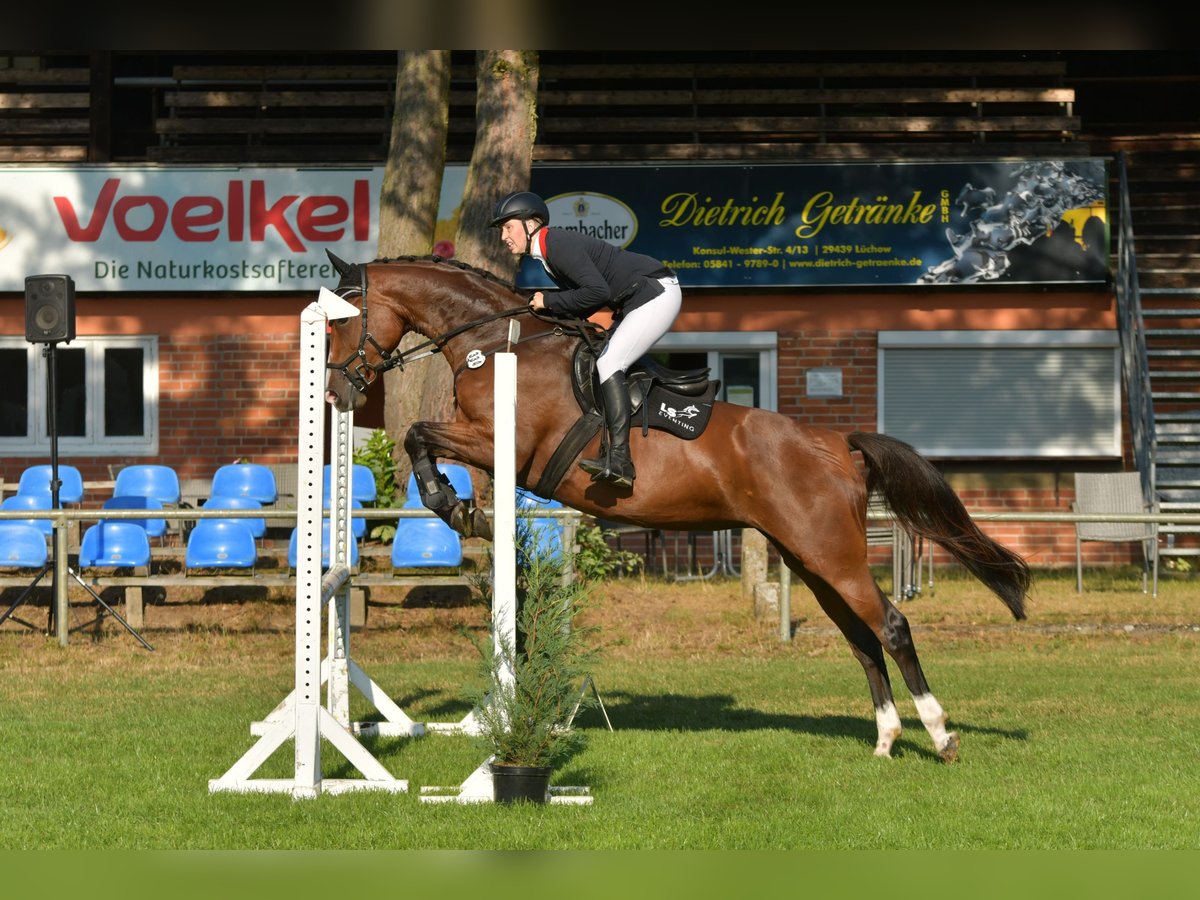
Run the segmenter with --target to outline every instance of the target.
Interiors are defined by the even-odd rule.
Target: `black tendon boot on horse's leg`
[[[622,487],[631,487],[636,476],[629,451],[630,403],[624,372],[616,372],[601,385],[601,394],[608,433],[608,450],[607,459],[582,459],[578,465],[591,475],[594,481],[603,479]]]

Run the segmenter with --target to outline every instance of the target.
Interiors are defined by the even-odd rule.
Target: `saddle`
[[[715,395],[720,386],[719,380],[710,380],[708,368],[685,371],[667,369],[645,355],[625,373],[630,396],[631,428],[639,420],[643,437],[653,428],[664,431],[686,440],[694,439],[704,432],[710,418]],[[549,461],[535,489],[537,496],[550,497],[565,473],[587,444],[604,426],[604,414],[597,399],[600,394],[595,362],[602,347],[597,348],[590,340],[581,340],[572,357],[572,388],[582,414],[564,437]]]

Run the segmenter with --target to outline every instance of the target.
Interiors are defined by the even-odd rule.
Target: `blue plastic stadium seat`
[[[185,568],[253,568],[257,559],[257,545],[251,530],[240,520],[201,519],[189,535],[185,560]]]
[[[321,563],[322,569],[327,569],[330,564],[330,537],[331,525],[330,520],[327,518],[322,521],[322,547],[321,552],[322,558]],[[289,544],[288,555],[288,566],[294,569],[298,566],[298,529],[293,529]],[[353,540],[350,544],[350,564],[352,568],[358,566],[359,554],[358,544]]]
[[[147,530],[132,521],[101,521],[87,529],[82,536],[79,553],[79,567],[128,567],[149,566],[151,559],[151,550]]]
[[[48,562],[48,549],[45,535],[41,530],[23,522],[6,520],[0,522],[0,567],[33,568],[42,568]]]
[[[158,500],[160,504],[177,504],[180,500],[180,483],[177,472],[169,466],[153,464],[134,464],[121,469],[117,472],[113,493],[114,497],[127,497],[140,496]]]
[[[354,536],[358,541],[365,537],[367,529],[367,523],[365,519],[360,517],[355,517],[352,510],[351,517],[351,529]],[[361,501],[351,498],[351,510],[364,508]],[[324,505],[324,508],[327,512],[331,507],[331,497],[326,493]]]
[[[52,509],[52,497],[48,490],[39,492],[19,493],[4,499],[0,504],[0,508],[9,511],[43,511]],[[18,523],[35,528],[44,537],[53,534],[53,524],[49,518],[38,519],[4,520],[10,522]]]
[[[450,463],[438,463],[438,470],[447,477],[460,500],[473,499],[474,491],[469,472],[464,466]],[[419,499],[419,490],[414,473],[410,473],[406,490],[406,499],[417,498],[416,506],[420,506]]]
[[[351,470],[350,496],[352,500],[358,501],[362,504],[375,503],[377,496],[377,487],[374,473],[368,466],[361,464],[353,464]],[[331,465],[325,464],[323,471],[323,483],[324,495],[327,499],[332,496],[331,483]]]
[[[561,559],[563,544],[563,525],[560,519],[553,517],[540,517],[535,514],[539,510],[558,509],[563,508],[563,504],[556,500],[543,498],[518,486],[516,502],[518,517],[518,528],[528,528],[533,542],[534,550],[536,554],[554,559]]]
[[[60,503],[82,503],[84,492],[82,476],[78,468],[60,463],[57,468],[60,483],[59,496]],[[26,468],[21,474],[18,484],[18,494],[38,494],[42,492],[51,493],[52,466],[48,465],[37,465]]]
[[[243,496],[214,494],[202,504],[202,508],[212,510],[257,509],[262,509],[262,503],[255,499]],[[255,538],[262,538],[266,532],[266,518],[239,518],[226,520],[239,522],[247,527]]]
[[[398,520],[392,548],[392,568],[437,567],[452,567],[461,565],[463,556],[460,536],[439,518],[409,518],[403,517]],[[423,509],[415,479],[410,477],[410,488],[403,509]]]
[[[273,471],[262,465],[250,463],[236,463],[222,466],[215,471],[212,481],[211,495],[236,496],[253,499],[264,505],[274,503],[277,498],[277,487]]]
[[[109,509],[162,511],[163,506],[160,500],[151,496],[133,495],[116,495],[104,501],[102,508]],[[147,518],[145,519],[132,519],[110,520],[131,524],[142,528],[146,533],[148,537],[163,537],[167,529],[167,521],[163,518]]]

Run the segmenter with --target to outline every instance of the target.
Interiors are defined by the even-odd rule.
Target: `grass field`
[[[939,764],[894,667],[892,673],[905,730],[890,761],[873,758],[874,722],[862,671],[810,597],[798,590],[793,601],[796,639],[780,642],[775,621],[755,619],[736,582],[673,584],[631,579],[600,586],[596,616],[605,645],[594,677],[616,730],[608,733],[596,709],[581,716],[590,744],[555,776],[555,783],[591,786],[592,807],[503,807],[419,804],[417,786],[458,784],[481,760],[465,738],[377,739],[368,744],[384,766],[413,785],[409,795],[362,793],[296,802],[283,795],[209,795],[207,787],[253,744],[248,729],[290,691],[293,672],[292,608],[286,599],[147,610],[151,654],[110,624],[98,635],[73,635],[70,647],[16,628],[0,631],[0,741],[9,771],[0,781],[0,848],[116,849],[952,849],[1197,848],[1200,844],[1200,678],[1200,583],[1167,578],[1156,601],[1143,594],[1133,572],[1088,573],[1089,593],[1075,595],[1073,574],[1039,574],[1026,623],[1016,623],[978,584],[951,570],[902,609],[909,618],[927,676],[963,741],[960,760]],[[471,605],[373,606],[369,628],[354,635],[353,656],[417,721],[454,721],[467,711],[463,695],[475,672],[473,652],[459,627],[482,628],[483,611]],[[292,747],[289,741],[259,775],[290,776]],[[322,757],[328,777],[353,775],[328,744]],[[356,719],[372,713],[357,699]]]

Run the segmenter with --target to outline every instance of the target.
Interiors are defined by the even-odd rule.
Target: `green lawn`
[[[291,688],[293,642],[287,631],[149,630],[155,654],[110,627],[99,640],[76,636],[66,649],[37,634],[0,632],[0,741],[8,770],[0,782],[0,848],[119,849],[952,849],[1197,848],[1200,844],[1200,680],[1196,675],[1200,642],[1200,593],[1188,579],[1165,582],[1158,602],[1118,579],[1078,598],[1067,576],[1040,578],[1029,624],[1011,623],[998,601],[981,595],[972,582],[940,574],[935,590],[905,604],[929,681],[963,740],[959,762],[940,764],[893,667],[892,673],[905,730],[890,761],[873,758],[874,722],[862,671],[813,605],[796,593],[797,638],[778,642],[774,622],[755,621],[733,586],[639,584],[638,589],[662,605],[645,623],[627,617],[637,601],[613,603],[615,626],[595,676],[616,731],[609,734],[595,709],[580,718],[590,745],[555,776],[555,784],[590,785],[596,801],[589,807],[508,807],[419,804],[417,786],[458,784],[481,761],[465,738],[376,739],[368,745],[385,766],[412,786],[408,794],[359,793],[297,802],[283,795],[209,795],[207,787],[250,747],[249,723],[262,718]],[[404,659],[418,631],[402,625],[355,634],[354,657],[417,720],[452,721],[465,714],[464,688],[476,670],[469,653],[428,650]],[[290,740],[259,774],[287,778],[292,766]],[[353,775],[328,744],[323,755],[326,776]],[[357,699],[356,719],[372,713]]]

